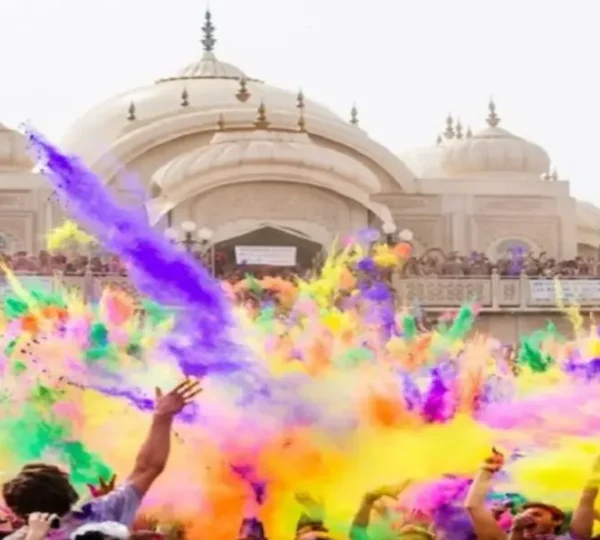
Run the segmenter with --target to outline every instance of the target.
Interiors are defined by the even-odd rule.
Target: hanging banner
[[[31,290],[33,289],[44,292],[51,293],[54,288],[54,278],[51,276],[40,276],[16,274],[15,276],[21,285],[26,290]],[[3,298],[12,295],[14,292],[11,286],[3,275],[0,279],[0,296]]]
[[[243,265],[260,265],[284,267],[295,266],[297,258],[297,248],[294,246],[235,246],[235,250],[236,264]]]
[[[534,305],[556,305],[557,301],[574,302],[584,304],[600,304],[600,279],[571,279],[555,281],[554,279],[529,279],[529,285],[530,303]]]

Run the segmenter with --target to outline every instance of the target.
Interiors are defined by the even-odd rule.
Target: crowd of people
[[[4,522],[7,527],[1,536],[10,540],[124,540],[137,538],[185,539],[185,525],[175,523],[155,523],[152,519],[138,514],[143,498],[167,465],[174,417],[201,392],[199,382],[187,379],[170,392],[163,395],[158,391],[150,430],[137,455],[132,472],[123,483],[115,488],[115,478],[100,481],[99,487],[91,486],[91,496],[82,502],[69,480],[67,473],[53,465],[41,463],[26,464],[16,476],[3,484],[2,493],[9,514]],[[452,536],[452,526],[442,534],[424,513],[407,508],[390,538],[417,540],[460,540],[552,540],[560,538],[575,540],[592,540],[594,523],[599,517],[594,508],[598,493],[597,476],[600,472],[600,456],[596,461],[574,511],[568,515],[555,505],[539,502],[520,503],[510,497],[493,505],[487,503],[493,477],[499,474],[504,464],[504,455],[493,448],[471,481],[462,508],[471,523],[472,531],[468,536]],[[364,494],[349,529],[349,540],[368,540],[370,527],[375,520],[385,520],[397,498],[411,485],[409,480],[399,485],[382,487]],[[296,498],[301,514],[295,533],[290,530],[290,537],[299,540],[332,540],[327,525],[326,504],[306,493],[297,493]],[[252,516],[242,519],[237,540],[266,540],[264,527],[258,518]]]
[[[544,252],[537,254],[531,253],[509,253],[495,260],[490,259],[486,254],[479,252],[474,252],[469,255],[461,255],[457,252],[445,253],[439,249],[430,249],[420,256],[409,259],[404,266],[402,274],[406,277],[428,277],[449,276],[453,277],[468,276],[489,276],[493,273],[497,273],[502,276],[518,276],[524,274],[530,277],[560,277],[571,278],[600,276],[600,258],[578,256],[569,260],[558,260],[549,256]]]
[[[530,253],[510,254],[493,261],[483,253],[475,252],[469,255],[461,255],[455,252],[447,253],[440,249],[429,249],[424,254],[408,259],[402,271],[403,277],[472,276],[488,276],[496,272],[502,276],[517,276],[523,273],[530,277],[553,277],[558,276],[571,278],[584,277],[600,277],[600,258],[586,257],[580,256],[570,260],[558,260],[549,256],[543,252],[539,254]],[[67,275],[82,275],[89,273],[99,276],[106,275],[126,275],[126,268],[115,255],[99,255],[91,256],[73,253],[51,253],[42,250],[36,255],[22,251],[12,254],[0,253],[1,261],[17,274],[51,275],[59,271]],[[256,267],[246,267],[234,264],[223,264],[217,256],[215,262],[215,273],[221,280],[234,281],[242,278],[247,272],[259,277],[272,276],[286,279],[298,275],[302,277],[308,276],[312,270],[300,266],[283,268],[266,266]]]

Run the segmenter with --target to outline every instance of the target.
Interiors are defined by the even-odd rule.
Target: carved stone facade
[[[303,233],[316,234],[320,237],[315,239],[322,241],[328,240],[332,243],[336,236],[349,234],[368,225],[368,212],[356,203],[335,193],[310,186],[269,182],[258,182],[246,184],[225,186],[198,196],[181,207],[175,210],[175,220],[190,219],[214,230],[216,241],[228,239],[235,230],[227,226],[230,224],[254,222],[258,228],[259,224],[284,225],[291,223],[298,223]]]
[[[0,249],[7,252],[26,251],[31,253],[44,247],[45,236],[48,230],[52,227],[54,215],[51,201],[49,200],[51,193],[43,178],[38,175],[27,172],[0,172],[0,225]]]

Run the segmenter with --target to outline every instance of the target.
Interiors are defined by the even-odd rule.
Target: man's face
[[[531,538],[541,534],[553,534],[556,528],[556,527],[561,524],[554,519],[552,512],[544,508],[537,507],[527,508],[525,512],[532,520],[534,522],[534,526],[526,530],[524,536],[526,538]]]

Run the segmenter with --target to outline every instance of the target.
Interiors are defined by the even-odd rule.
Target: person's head
[[[120,523],[112,522],[100,522],[98,523],[89,523],[78,528],[70,537],[71,540],[130,540],[130,534],[128,528]]]
[[[563,526],[566,517],[564,512],[555,506],[538,502],[530,502],[522,506],[522,512],[526,513],[533,521],[534,525],[526,531],[525,538],[532,538],[537,535],[548,534],[558,534]]]
[[[404,526],[399,530],[397,538],[401,540],[434,540],[435,536],[428,528],[422,526],[412,525],[409,524]]]
[[[69,512],[78,499],[78,495],[70,483],[67,474],[56,466],[39,463],[34,463],[25,466],[16,477],[2,485],[2,492],[5,503],[16,516],[26,519],[33,512],[53,514],[61,517]]]
[[[266,538],[263,524],[258,519],[254,518],[244,518],[242,522],[238,536],[238,540],[266,540]]]

